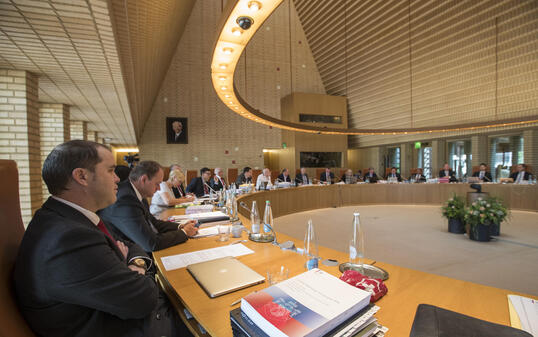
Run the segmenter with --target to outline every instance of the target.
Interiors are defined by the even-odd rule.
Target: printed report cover
[[[309,336],[307,337],[322,336],[368,305],[370,300],[370,293],[354,287],[319,269],[313,269],[265,289],[248,295],[242,299],[241,309],[250,319],[270,336],[294,337]]]

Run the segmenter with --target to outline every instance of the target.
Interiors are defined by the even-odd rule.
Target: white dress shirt
[[[260,188],[262,185],[262,183],[267,182],[267,188],[268,188],[272,187],[271,178],[272,177],[266,177],[265,175],[261,174],[257,176],[256,189],[260,189]]]

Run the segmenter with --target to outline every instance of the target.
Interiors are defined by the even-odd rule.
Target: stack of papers
[[[515,295],[508,295],[508,299],[511,323],[512,327],[521,329],[527,332],[536,337],[538,337],[538,300],[533,299]]]
[[[230,218],[225,213],[218,211],[213,212],[199,213],[194,214],[182,215],[178,215],[170,217],[170,221],[179,222],[185,220],[197,220],[201,228],[221,224],[226,224],[230,222]]]
[[[213,206],[213,205],[208,204],[210,205],[192,205],[187,207],[185,211],[185,214],[188,215],[201,213],[205,213],[212,212],[214,207]]]
[[[229,256],[236,257],[255,253],[255,252],[242,244],[235,244],[233,245],[229,245],[208,249],[192,252],[162,257],[161,260],[166,270],[168,271],[185,267],[191,264],[207,261]]]

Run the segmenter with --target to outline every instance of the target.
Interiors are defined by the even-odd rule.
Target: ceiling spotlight
[[[227,94],[223,96],[227,97],[225,98],[229,98],[232,96],[228,94]]]
[[[221,89],[222,90],[226,90],[229,89],[225,86],[222,86]]]
[[[223,69],[227,69],[227,65],[225,64],[221,64],[220,63],[219,68],[225,70]]]
[[[233,49],[228,47],[226,47],[222,49],[223,53],[228,55],[232,53],[233,51]]]
[[[248,5],[249,10],[252,10],[250,11],[255,12],[261,9],[261,3],[257,1],[250,1]]]
[[[244,30],[248,30],[254,22],[255,21],[251,18],[246,16],[239,16],[236,21],[239,26],[240,27]]]
[[[224,81],[228,78],[224,76],[220,76],[219,79],[222,81]]]

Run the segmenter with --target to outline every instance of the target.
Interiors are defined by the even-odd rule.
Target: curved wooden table
[[[507,299],[507,294],[517,294],[538,299],[538,297],[413,270],[377,261],[376,264],[389,272],[390,277],[386,282],[389,293],[376,303],[382,308],[376,315],[380,323],[390,328],[387,336],[408,336],[418,304],[423,303],[431,304],[489,321],[510,326]],[[392,203],[402,203],[434,204],[443,202],[453,193],[466,193],[469,189],[464,184],[447,185],[403,185],[348,185],[312,186],[253,193],[241,196],[238,200],[246,202],[250,207],[251,201],[256,200],[262,212],[264,200],[271,200],[274,217],[310,209],[357,204]],[[195,335],[201,335],[199,324],[212,336],[232,336],[229,315],[229,311],[237,307],[229,304],[253,291],[267,287],[266,283],[261,284],[213,299],[209,298],[185,268],[166,272],[161,262],[161,257],[225,245],[229,243],[217,242],[215,237],[197,239],[190,239],[186,243],[153,253],[163,286],[181,316]],[[259,273],[266,276],[267,267],[284,265],[290,269],[290,277],[305,271],[303,257],[291,251],[283,251],[274,245],[248,241],[244,244],[256,253],[237,258]],[[518,202],[517,193],[525,194],[537,191],[535,186],[515,186],[491,185],[490,193],[494,195],[493,190],[509,194],[511,201]],[[324,247],[319,247],[320,257],[335,259],[341,262],[347,261],[347,254]],[[301,241],[282,234],[278,234],[278,241],[292,240],[298,248],[304,246]],[[336,276],[341,276],[338,267],[328,267],[320,264],[320,268]],[[183,213],[183,210],[170,209],[162,213],[161,218]],[[242,214],[247,212],[242,210],[240,216],[242,222],[249,228],[251,222]],[[182,308],[187,308],[194,318],[190,320],[185,319]],[[366,259],[369,264],[373,261]],[[244,232],[243,239],[247,238]]]

